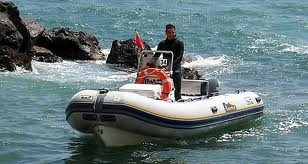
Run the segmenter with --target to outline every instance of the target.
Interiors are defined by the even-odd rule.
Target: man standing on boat
[[[167,24],[166,27],[166,39],[162,41],[158,44],[157,50],[172,51],[174,55],[173,60],[173,64],[172,68],[173,73],[172,78],[174,83],[175,91],[175,99],[176,101],[180,99],[181,99],[181,80],[182,76],[181,71],[181,63],[183,56],[184,50],[184,46],[183,42],[176,37],[176,29],[174,25],[172,24]]]

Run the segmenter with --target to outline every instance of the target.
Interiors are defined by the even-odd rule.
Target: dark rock
[[[32,47],[32,43],[29,32],[26,27],[24,22],[22,20],[19,15],[19,11],[17,7],[14,3],[10,2],[0,2],[0,70],[3,71],[7,70],[10,71],[15,71],[17,66],[22,68],[28,70],[32,71],[31,63],[32,59],[31,55],[30,55]]]
[[[3,15],[7,15],[7,17],[14,25],[15,26],[15,29],[8,31],[6,32],[10,32],[9,33],[8,37],[12,32],[13,36],[16,36],[15,32],[17,28],[18,33],[23,37],[21,38],[23,38],[19,47],[18,51],[24,53],[28,53],[32,48],[32,43],[28,29],[27,29],[25,24],[22,20],[19,14],[19,11],[16,5],[12,2],[0,2],[0,9],[2,17],[3,19]],[[7,44],[3,44],[1,45],[5,45]],[[1,23],[3,23],[2,20]]]
[[[201,76],[196,69],[192,68],[188,68],[182,67],[181,69],[182,73],[182,77],[185,79],[200,79],[201,77]]]
[[[1,73],[3,71],[7,71],[5,70],[10,71],[15,71],[16,69],[16,65],[15,67],[13,60],[12,62],[11,58],[6,55],[2,56],[0,56],[0,69]]]
[[[43,33],[42,37],[39,38],[36,43],[37,46],[44,47],[50,50],[56,55],[61,57],[64,59],[69,59],[74,60],[72,59],[83,60],[98,60],[103,59],[103,54],[101,51],[98,40],[92,35],[84,32],[75,32],[71,31],[67,28],[58,27],[51,30],[46,33]]]
[[[32,58],[28,54],[19,52],[16,50],[8,46],[4,46],[0,45],[0,71],[4,71],[6,70],[10,71],[14,71],[16,70],[16,66],[20,67],[26,70],[32,71],[32,68],[31,64]]]
[[[112,42],[112,46],[106,62],[106,63],[111,64],[117,64],[129,67],[137,68],[138,60],[138,54],[139,54],[137,46],[136,48],[135,40],[133,39],[123,41],[115,40]],[[150,50],[150,46],[144,42],[143,41],[146,50]]]
[[[33,48],[35,52],[35,57],[34,55],[33,60],[39,61],[42,62],[54,63],[55,62],[62,62],[63,60],[62,58],[55,55],[49,50],[43,47],[34,46]]]
[[[12,22],[8,17],[6,13],[0,13],[0,45],[5,45],[17,50],[20,48],[23,41],[23,37],[22,36],[18,31]]]
[[[194,68],[181,67],[183,68],[181,68],[182,74],[182,78],[187,79],[192,79],[196,80],[201,78],[201,76],[198,71]],[[193,61],[191,57],[186,55],[184,55],[182,60],[181,63],[183,64],[187,62],[191,62]]]
[[[33,45],[35,45],[38,38],[42,36],[43,32],[45,31],[45,27],[42,25],[35,22],[31,20],[25,19],[23,19],[24,24],[25,22],[26,27],[30,33],[30,35]]]

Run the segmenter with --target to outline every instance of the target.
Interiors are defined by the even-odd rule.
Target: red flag
[[[144,48],[144,46],[142,41],[137,31],[136,30],[135,40],[136,46],[140,48],[142,51]]]

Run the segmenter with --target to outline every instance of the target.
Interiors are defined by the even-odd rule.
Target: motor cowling
[[[216,96],[219,95],[219,90],[218,92],[219,88],[219,83],[217,79],[208,79],[208,97]]]
[[[81,132],[86,133],[92,133],[91,128],[92,122],[97,120],[97,117],[94,111],[95,111],[95,104],[98,96],[100,92],[96,90],[82,90],[74,95],[71,99],[68,106],[67,107],[65,112],[66,114],[66,119],[68,123],[69,123],[71,127]]]

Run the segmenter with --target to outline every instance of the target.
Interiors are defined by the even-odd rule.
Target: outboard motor
[[[208,79],[208,97],[216,96],[220,93],[218,93],[219,91],[218,92],[219,87],[219,83],[217,79]]]

